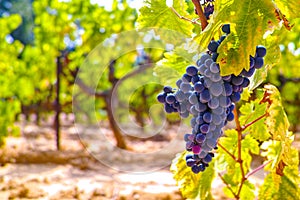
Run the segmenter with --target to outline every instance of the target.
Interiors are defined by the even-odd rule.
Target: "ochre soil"
[[[32,199],[69,200],[73,199],[92,200],[179,200],[184,199],[181,195],[169,169],[172,158],[184,147],[184,143],[181,138],[183,133],[178,135],[178,129],[169,126],[167,133],[152,137],[152,139],[135,139],[129,135],[125,138],[131,149],[131,153],[141,153],[145,155],[141,158],[131,159],[127,152],[121,154],[115,151],[107,143],[107,141],[114,143],[114,139],[110,130],[106,124],[101,124],[101,131],[107,138],[108,141],[99,140],[97,130],[91,128],[90,134],[86,137],[80,135],[80,128],[75,128],[70,122],[63,125],[61,132],[61,150],[57,152],[55,142],[55,133],[52,127],[47,124],[48,123],[37,126],[32,123],[23,123],[18,124],[21,129],[21,137],[8,137],[6,141],[6,146],[0,150],[0,163],[3,165],[0,168],[0,200],[13,199]],[[215,199],[226,199],[221,188],[225,185],[217,177],[213,183],[213,194]],[[164,148],[169,145],[170,141],[174,142],[176,148],[171,148],[175,150],[167,153],[157,153],[157,159],[150,156],[146,153],[152,153]],[[257,185],[261,184],[264,176],[264,172],[259,172],[252,177],[251,182]],[[262,161],[257,159],[253,165],[259,165]],[[105,162],[102,160],[108,160],[112,166]]]

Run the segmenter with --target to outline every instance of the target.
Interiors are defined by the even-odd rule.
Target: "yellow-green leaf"
[[[144,28],[154,27],[164,29],[169,29],[175,31],[174,35],[170,34],[168,36],[170,40],[178,38],[176,35],[176,31],[178,35],[178,32],[187,36],[191,36],[193,28],[193,24],[187,21],[180,19],[174,12],[171,8],[167,6],[165,1],[155,0],[147,0],[145,3],[146,5],[140,9],[140,14],[138,20],[139,25],[139,29]],[[192,17],[186,12],[187,6],[186,2],[183,0],[177,0],[173,2],[173,7],[179,14],[188,18]],[[158,29],[155,31],[159,31]]]
[[[211,183],[215,176],[214,167],[213,168],[214,162],[212,161],[209,166],[209,167],[206,168],[204,172],[200,172],[199,174],[194,174],[191,170],[191,168],[186,166],[185,160],[186,152],[184,152],[180,154],[176,156],[176,157],[173,161],[171,167],[171,171],[174,175],[174,178],[176,181],[184,198],[191,199],[196,199],[203,200],[201,199],[209,200],[214,198],[212,198],[211,189]]]

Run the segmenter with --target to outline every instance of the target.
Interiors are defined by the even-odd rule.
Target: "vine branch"
[[[203,12],[202,7],[199,0],[192,0],[193,3],[196,9],[198,15],[201,22],[202,31],[203,30],[204,30],[208,24],[207,20]]]
[[[245,177],[247,179],[252,175],[259,171],[259,170],[263,168],[271,162],[274,160],[270,160],[265,163],[259,166],[247,174]]]
[[[194,24],[196,24],[200,26],[201,26],[201,24],[195,20],[192,20],[181,15],[172,7],[169,8],[179,17],[179,18],[190,22]]]
[[[222,144],[218,142],[218,146],[223,149],[226,153],[236,161],[237,161],[237,158],[231,153],[223,146],[221,145]]]
[[[240,123],[238,117],[238,113],[236,107],[235,107],[233,111],[234,113],[236,126],[236,130],[238,133],[238,145],[237,143],[238,149],[238,155],[237,162],[239,163],[242,176],[242,179],[238,189],[237,196],[238,197],[239,197],[242,187],[245,181],[247,180],[245,176],[245,172],[243,166],[243,162],[241,154],[241,150],[242,132],[243,131]]]
[[[256,119],[252,121],[247,124],[245,124],[245,125],[241,127],[241,131],[243,131],[248,128],[248,127],[252,125],[261,119],[267,116],[269,114],[267,113],[266,113],[262,115]]]
[[[235,197],[235,198],[239,198],[238,197],[232,189],[231,187],[226,181],[220,173],[218,173],[218,175],[222,181],[230,191]]]

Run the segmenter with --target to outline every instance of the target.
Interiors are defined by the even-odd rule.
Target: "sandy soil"
[[[168,133],[157,136],[149,140],[140,140],[126,137],[133,153],[118,151],[109,145],[107,141],[115,142],[109,129],[105,124],[101,126],[102,132],[108,139],[104,141],[100,139],[97,130],[92,129],[84,135],[78,135],[78,129],[74,128],[71,123],[67,123],[62,129],[62,140],[61,151],[56,151],[54,131],[51,126],[47,125],[38,126],[21,123],[22,136],[17,138],[9,137],[5,148],[0,151],[0,162],[3,166],[0,169],[0,200],[13,199],[48,199],[55,200],[66,199],[115,200],[178,200],[183,199],[169,170],[170,162],[177,152],[179,152],[184,145],[181,139],[182,135],[176,134],[178,130],[170,127]],[[220,189],[224,184],[217,178],[213,183],[213,187],[216,188],[213,192],[215,199],[226,199]],[[251,181],[258,185],[262,183],[263,172],[259,172],[253,177]],[[173,149],[173,151],[162,152],[161,149]],[[170,141],[174,144],[170,146]],[[259,164],[259,159],[256,164]]]

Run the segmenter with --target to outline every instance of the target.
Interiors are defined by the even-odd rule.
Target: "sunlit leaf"
[[[176,180],[177,184],[178,185],[183,196],[184,197],[188,199],[205,199],[209,200],[214,198],[212,198],[211,189],[211,185],[212,181],[215,177],[214,172],[213,162],[206,168],[204,172],[200,172],[199,174],[194,174],[191,170],[191,168],[186,166],[185,159],[186,152],[184,152],[180,154],[173,160],[171,167],[171,171],[174,175],[174,179]]]
[[[174,33],[169,32],[170,33],[167,37],[171,41],[178,38],[178,33],[183,34],[187,36],[191,35],[193,27],[192,23],[181,19],[172,11],[170,7],[167,6],[165,1],[155,0],[148,0],[144,3],[147,4],[139,10],[141,14],[137,20],[139,24],[139,28],[144,28],[155,27],[163,29],[169,29],[175,31]],[[179,14],[188,18],[192,17],[186,12],[187,6],[186,2],[183,0],[177,0],[173,2],[173,7]],[[167,39],[166,36],[162,34],[163,39]],[[159,32],[159,29],[155,30]],[[177,31],[177,36],[176,34]]]

